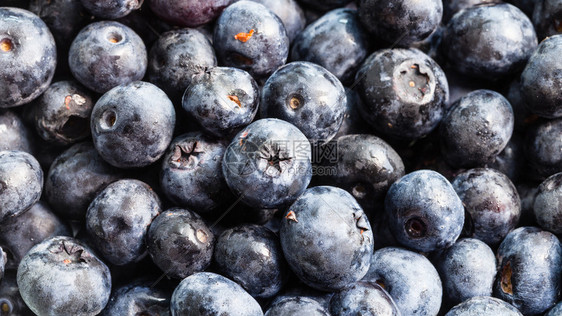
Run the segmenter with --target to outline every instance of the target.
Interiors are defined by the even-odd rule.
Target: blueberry
[[[449,92],[448,83],[444,73],[437,63],[417,49],[382,49],[368,57],[356,74],[357,90],[362,101],[359,108],[365,119],[379,133],[396,138],[416,139],[429,134],[441,120],[444,114]]]
[[[0,7],[0,68],[3,72],[0,76],[0,108],[5,108],[17,106],[28,103],[44,92],[50,84],[55,72],[57,55],[55,41],[46,24],[36,15],[24,9],[4,7]]]
[[[224,277],[217,274],[206,272],[200,272],[183,279],[174,291],[171,301],[171,316],[185,315],[202,316],[206,315],[243,316],[256,316],[263,315],[260,305],[238,284]]]
[[[230,138],[244,127],[252,122],[258,110],[259,98],[259,91],[256,81],[246,72],[237,68],[223,67],[214,67],[193,78],[191,83],[183,95],[182,104],[183,109],[192,116],[206,132],[218,137]]]
[[[166,211],[157,217],[149,227],[147,239],[148,251],[153,261],[166,275],[176,278],[184,278],[197,272],[203,271],[210,265],[214,249],[215,238],[213,233],[205,223],[197,214],[186,209],[175,208]]]
[[[288,271],[279,240],[276,234],[266,227],[255,225],[244,225],[225,230],[218,238],[213,255],[219,272],[239,284],[251,295],[255,298],[267,298],[275,296],[286,282]]]
[[[148,185],[138,180],[124,179],[112,183],[100,192],[90,204],[86,214],[86,227],[92,241],[103,257],[113,264],[122,265],[138,261],[147,253],[145,242],[149,227],[155,217],[161,213],[161,203],[158,197]]]
[[[499,267],[494,286],[494,296],[499,298],[515,306],[525,315],[532,315],[541,314],[556,304],[560,297],[560,284],[561,278],[560,271],[562,267],[562,247],[557,237],[550,233],[535,227],[519,227],[508,234],[501,244],[496,254],[499,260]]]
[[[296,296],[294,297],[286,297],[275,302],[271,305],[265,314],[265,316],[289,316],[296,315],[319,316],[330,316],[329,312],[319,303],[315,300],[307,297]]]
[[[461,200],[447,179],[437,172],[430,170],[419,170],[407,174],[391,185],[385,198],[385,211],[391,231],[399,243],[419,251],[427,252],[448,247],[454,243],[461,233],[464,222],[464,210]]]
[[[223,11],[216,23],[214,31],[214,45],[220,64],[245,70],[249,73],[258,81],[265,81],[270,74],[286,62],[289,51],[289,39],[282,21],[271,11],[261,4],[256,2],[243,0],[235,2]]]
[[[127,15],[132,11],[140,8],[144,0],[80,0],[83,6],[91,13],[95,16],[104,19],[115,19],[123,17]]]
[[[7,111],[4,114],[0,113],[0,151],[11,150],[16,150],[31,153],[33,144],[31,131],[24,124],[18,115],[13,112]]]
[[[442,295],[442,285],[438,274],[435,268],[427,258],[420,254],[400,248],[388,247],[375,251],[371,259],[371,264],[368,273],[362,280],[377,283],[388,292],[402,315],[437,315],[441,305]]]
[[[80,242],[70,237],[59,237],[48,239],[33,247],[22,260],[17,271],[17,282],[22,298],[30,309],[37,315],[97,315],[105,306],[109,300],[111,289],[111,276],[108,268],[90,249]]]
[[[562,117],[562,97],[558,94],[562,86],[562,67],[559,63],[559,57],[562,51],[562,35],[555,35],[542,41],[530,57],[521,75],[521,85],[520,90],[529,111],[541,117],[552,118]]]
[[[303,10],[297,1],[298,0],[252,0],[252,1],[260,3],[265,6],[279,17],[283,23],[286,29],[290,42],[294,40],[298,33],[304,29],[306,25],[306,19]]]
[[[337,9],[327,13],[317,20],[309,25],[301,32],[298,35],[292,43],[290,58],[293,61],[307,61],[315,63],[325,68],[337,77],[344,83],[350,84],[355,77],[355,73],[367,55],[369,47],[368,35],[359,22],[357,12],[351,9]]]
[[[562,118],[558,119],[540,121],[526,132],[524,149],[527,160],[531,178],[541,181],[554,174],[562,171],[562,140],[560,136],[562,132]]]
[[[311,179],[311,147],[309,141],[293,124],[277,119],[261,119],[251,124],[237,134],[227,148],[222,161],[222,168],[223,174],[230,189],[243,202],[252,207],[259,208],[277,208],[291,203],[304,192]]]
[[[59,81],[51,84],[43,94],[36,100],[33,112],[35,115],[35,126],[38,133],[44,140],[62,145],[68,145],[90,137],[90,129],[89,122],[92,109],[94,105],[92,94],[73,81]]]
[[[561,18],[562,10],[562,2],[558,0],[545,0],[541,1],[533,1],[535,4],[532,16],[532,20],[538,35],[540,40],[548,37],[562,33],[562,22]]]
[[[521,202],[516,188],[506,175],[496,170],[489,168],[475,168],[463,172],[457,175],[452,182],[453,187],[462,201],[466,214],[465,235],[481,240],[493,247],[497,246],[511,230],[515,228],[519,222],[521,211]]]
[[[448,24],[443,37],[442,48],[452,68],[460,73],[484,79],[498,80],[502,77],[519,71],[525,64],[537,46],[537,37],[531,21],[523,12],[513,5],[505,3],[491,3],[466,8],[452,17]]]
[[[400,45],[406,46],[416,41],[422,40],[430,35],[438,26],[442,19],[443,11],[443,5],[442,1],[436,0],[427,0],[423,1],[409,0],[386,1],[380,0],[361,0],[359,3],[359,18],[367,30],[379,38],[383,39],[391,43],[397,43]]]
[[[146,82],[138,81],[118,86],[105,93],[97,102],[92,111],[90,124],[95,147],[104,160],[116,167],[125,168],[144,167],[158,160],[164,153],[171,141],[176,120],[174,107],[172,103],[164,92],[154,85]]]
[[[488,296],[480,296],[478,297],[474,297],[459,304],[446,313],[445,316],[472,316],[491,315],[514,316],[523,316],[520,311],[506,302],[496,298]]]
[[[107,305],[101,313],[100,316],[111,316],[116,315],[127,316],[150,315],[160,315],[164,316],[169,315],[170,295],[164,291],[154,287],[150,282],[144,281],[134,281],[115,289],[112,294]]]
[[[490,247],[478,239],[467,238],[458,240],[454,245],[438,254],[433,261],[439,273],[443,286],[443,290],[444,300],[447,305],[453,306],[477,296],[491,296],[495,277],[497,272],[496,261],[494,253]]]
[[[235,0],[207,0],[203,1],[197,0],[149,0],[150,9],[159,17],[163,20],[171,24],[180,26],[195,27],[205,24],[213,20],[220,15],[221,12]]]
[[[174,103],[179,103],[184,92],[191,83],[194,76],[203,73],[206,69],[214,67],[218,64],[213,47],[208,38],[201,32],[195,29],[184,28],[184,29],[171,30],[161,34],[149,51],[147,73],[149,81],[153,83],[165,91]]]
[[[385,290],[379,285],[375,283],[363,282],[358,282],[336,293],[332,298],[330,304],[330,310],[333,315],[343,316],[366,315],[381,315],[396,316],[401,314],[393,300]]]
[[[146,48],[141,38],[130,28],[118,22],[112,21],[98,21],[90,24],[80,31],[71,44],[69,52],[69,66],[72,74],[78,81],[89,89],[99,93],[104,93],[117,86],[139,80],[144,77],[147,66],[147,55]]]
[[[538,224],[544,229],[556,234],[562,234],[562,208],[560,207],[562,204],[562,172],[551,176],[541,183],[536,194],[533,206],[534,213]]]
[[[454,167],[480,167],[493,161],[498,154],[504,149],[512,135],[514,126],[514,115],[510,104],[503,96],[496,92],[489,90],[475,90],[455,102],[444,118],[439,128],[441,151],[447,163]]]
[[[15,217],[22,214],[38,201],[41,195],[43,187],[43,172],[37,160],[31,155],[25,152],[19,151],[0,151],[0,222],[7,220],[11,217]]]
[[[280,235],[281,245],[286,259],[294,273],[307,285],[320,290],[327,291],[339,290],[352,283],[360,280],[367,272],[373,249],[373,234],[368,219],[359,205],[351,195],[342,189],[329,186],[319,186],[308,189],[289,207],[281,222]]]
[[[562,302],[561,302],[556,305],[544,315],[547,316],[554,316],[561,315],[562,313]]]

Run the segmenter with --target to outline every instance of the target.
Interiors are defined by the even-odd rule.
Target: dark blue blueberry
[[[551,176],[541,183],[535,196],[533,208],[536,219],[540,227],[553,233],[562,235],[562,172]]]
[[[552,118],[562,117],[562,97],[559,92],[562,87],[562,66],[559,62],[562,51],[562,34],[560,35],[555,35],[544,40],[540,44],[530,57],[521,75],[521,83],[520,90],[526,105],[529,111],[541,117]]]
[[[521,211],[521,202],[517,191],[514,185],[506,175],[494,169],[488,168],[477,168],[470,169],[459,174],[453,179],[452,184],[456,192],[462,201],[465,210],[466,222],[464,235],[481,240],[492,247],[496,247],[504,238],[508,233],[516,227],[519,222]]]
[[[224,9],[235,1],[233,0],[149,0],[150,9],[161,19],[171,24],[180,26],[195,27],[208,23],[217,18]]]
[[[77,240],[70,237],[63,237],[59,236],[48,239],[33,247],[22,260],[17,271],[17,282],[22,298],[30,309],[37,315],[97,315],[105,306],[109,299],[111,291],[111,276],[108,267],[86,246]]]
[[[286,29],[290,42],[292,42],[298,34],[300,32],[305,28],[306,24],[306,19],[303,10],[297,1],[298,0],[252,0],[252,1],[260,3],[265,6],[279,17],[283,23]]]
[[[222,161],[222,171],[228,185],[231,190],[241,201],[254,208],[277,208],[291,203],[302,194],[310,182],[312,174],[311,157],[311,146],[305,135],[295,126],[287,122],[276,119],[261,119],[251,124],[237,134],[227,148]]]
[[[515,306],[525,315],[534,315],[543,313],[556,304],[560,298],[560,287],[562,263],[562,247],[557,237],[551,233],[535,227],[520,227],[508,234],[499,247],[496,254],[499,261],[499,267],[494,286],[494,296],[499,298]]]
[[[397,316],[401,314],[393,300],[387,292],[377,283],[364,282],[358,282],[336,293],[332,298],[330,304],[330,310],[333,315],[344,316],[367,315],[374,315]]]
[[[299,0],[304,6],[309,7],[315,10],[324,11],[325,11],[333,9],[344,6],[350,2],[352,1],[350,0]]]
[[[199,215],[186,209],[173,208],[166,211],[157,217],[149,227],[147,239],[148,251],[155,264],[167,275],[174,278],[184,278],[193,274],[204,270],[210,265],[214,249],[215,238],[213,233]]]
[[[153,44],[148,56],[148,68],[147,70],[148,80],[164,90],[173,101],[179,104],[182,96],[187,87],[191,84],[194,76],[202,73],[207,69],[217,66],[217,62],[214,50],[212,45],[208,38],[201,32],[195,29],[184,28],[184,29],[171,30],[160,35],[157,41]]]
[[[280,235],[281,245],[286,259],[294,273],[308,286],[325,291],[332,291],[339,290],[350,284],[360,280],[367,272],[373,249],[373,233],[367,217],[355,199],[347,192],[339,188],[328,186],[320,186],[308,189],[289,207],[281,222]]]
[[[491,296],[497,271],[495,254],[490,247],[480,240],[468,238],[458,240],[454,245],[440,253],[436,257],[433,261],[440,275],[443,286],[444,301],[446,305],[453,306],[471,298],[477,296]]]
[[[82,4],[90,13],[99,18],[106,19],[115,19],[123,17],[127,15],[132,11],[140,8],[144,0],[79,0]]]
[[[56,236],[70,236],[71,232],[69,228],[60,218],[55,215],[46,203],[39,201],[32,206],[28,211],[16,217],[4,221],[0,227],[0,243],[7,255],[8,260],[6,267],[9,269],[16,269],[24,256],[32,247],[46,239]]]
[[[418,0],[398,0],[394,1],[374,0],[361,0],[359,3],[359,16],[361,21],[367,30],[379,38],[383,39],[390,43],[396,43],[402,46],[407,46],[413,42],[422,40],[429,36],[439,25],[442,19],[443,11],[443,5],[442,1],[436,0],[416,1]]]
[[[66,150],[53,161],[48,172],[45,182],[44,198],[49,202],[55,212],[67,219],[84,221],[88,206],[100,191],[112,182],[117,180],[122,177],[122,172],[105,162],[98,153],[91,142],[83,142],[75,145]]]
[[[300,129],[305,136],[312,142],[326,143],[330,141],[340,128],[345,114],[347,100],[345,91],[340,81],[323,67],[310,62],[292,62],[282,67],[272,74],[263,87],[260,105],[261,117],[269,117],[278,118],[290,122]]]
[[[494,3],[501,2],[501,0],[451,0],[447,1],[443,1],[443,16],[442,23],[447,24],[455,14],[463,9],[478,5],[489,3]]]
[[[146,184],[138,180],[124,179],[112,183],[100,192],[90,204],[86,214],[86,227],[92,242],[101,255],[114,265],[122,265],[139,261],[146,253],[146,237],[151,223],[161,212],[161,203],[155,192]]]
[[[359,108],[365,119],[376,130],[380,133],[392,137],[412,139],[419,138],[428,134],[434,129],[441,120],[444,114],[449,92],[448,83],[444,73],[438,64],[429,57],[417,49],[385,49],[373,53],[363,64],[356,75],[357,90],[362,101]]]
[[[549,312],[544,315],[546,316],[557,316],[562,315],[562,302],[560,302],[552,308]]]
[[[315,300],[308,297],[300,296],[294,296],[292,297],[286,297],[276,301],[269,308],[266,312],[264,316],[289,316],[296,315],[319,316],[329,316],[330,314],[319,302]]]
[[[115,289],[112,294],[107,305],[99,316],[138,316],[142,315],[169,316],[170,295],[164,291],[153,286],[151,282],[143,281],[134,281]]]
[[[213,139],[199,132],[193,132],[179,136],[173,140],[163,158],[160,174],[160,186],[167,197],[174,203],[192,210],[204,216],[213,215],[233,201],[233,198],[229,196],[229,190],[222,174],[222,158],[227,146],[225,141]]]
[[[0,309],[4,315],[12,316],[32,316],[36,315],[27,307],[20,294],[16,279],[17,270],[7,270],[0,284]]]
[[[532,20],[540,40],[562,33],[562,1],[558,0],[541,0],[539,1],[536,0],[527,2],[535,2],[532,18]]]
[[[73,76],[82,84],[89,89],[99,93],[104,93],[117,86],[139,80],[144,77],[147,67],[147,51],[142,39],[130,28],[118,22],[112,21],[98,21],[90,24],[81,30],[71,44],[69,52],[69,66]]]
[[[154,85],[146,82],[138,81],[118,86],[105,93],[97,102],[93,109],[91,116],[91,127],[94,144],[97,150],[104,160],[116,167],[125,168],[143,167],[149,165],[159,159],[165,152],[172,139],[176,118],[173,104],[164,92]]]
[[[514,126],[514,115],[510,104],[503,96],[496,92],[489,90],[475,90],[455,102],[444,118],[439,128],[441,151],[447,163],[456,168],[465,167],[463,168],[478,167],[493,162],[496,156],[504,149],[512,135]]]
[[[375,251],[373,254],[369,270],[363,281],[374,282],[378,284],[386,290],[394,301],[399,310],[402,315],[437,315],[441,305],[443,289],[439,275],[435,268],[427,258],[420,254],[400,248],[388,247]]]
[[[307,61],[315,63],[325,68],[337,77],[344,83],[349,84],[354,80],[355,73],[367,55],[369,47],[368,39],[368,35],[359,22],[357,12],[351,9],[337,9],[327,13],[313,23],[307,26],[295,39],[292,43],[291,53],[290,57],[292,61]]]
[[[541,181],[554,174],[562,171],[562,139],[560,136],[562,133],[562,118],[554,120],[541,121],[532,128],[527,131],[524,148],[525,153],[529,166],[531,178]]]
[[[35,102],[33,111],[35,127],[39,135],[45,140],[49,142],[53,142],[59,145],[68,145],[90,137],[90,128],[89,124],[91,112],[95,102],[90,92],[86,90],[76,83],[72,81],[59,81],[51,84],[49,87]]]
[[[182,104],[183,109],[193,117],[205,131],[215,136],[229,138],[253,121],[258,109],[259,99],[259,92],[257,82],[246,72],[237,68],[223,67],[215,67],[195,76],[183,95]]]
[[[404,176],[390,186],[385,199],[385,211],[390,229],[400,244],[419,251],[428,252],[451,246],[461,234],[464,222],[464,209],[460,199],[447,179],[437,172],[430,170],[418,170]]]
[[[0,113],[0,151],[13,150],[24,151],[30,153],[32,152],[33,140],[31,130],[27,127],[16,113],[8,111],[4,113]]]
[[[263,316],[263,312],[259,304],[238,284],[220,275],[207,272],[200,272],[183,279],[174,291],[171,301],[171,316],[187,315],[194,316],[217,315],[226,316]]]
[[[36,15],[24,9],[4,7],[0,7],[0,67],[2,71],[0,75],[0,108],[5,108],[17,106],[28,103],[44,92],[48,87],[54,75],[57,57],[56,46],[54,39],[46,24]]]
[[[523,12],[513,5],[505,3],[491,3],[470,7],[462,10],[450,20],[445,31],[442,43],[442,48],[452,69],[463,74],[490,80],[495,80],[518,71],[523,67],[537,46],[537,37],[531,21]]]
[[[218,59],[221,65],[239,68],[248,72],[259,82],[265,81],[274,71],[286,62],[289,51],[289,39],[282,21],[275,14],[262,4],[256,2],[243,0],[236,2],[225,9],[217,21],[214,32],[214,45]]]
[[[492,315],[511,316],[522,316],[521,312],[516,308],[502,300],[488,296],[481,296],[477,297],[474,297],[461,303],[450,310],[444,316],[480,316],[487,315],[494,316]]]
[[[43,187],[43,172],[37,160],[31,154],[21,151],[0,151],[0,222],[22,214],[38,201],[41,195]]]

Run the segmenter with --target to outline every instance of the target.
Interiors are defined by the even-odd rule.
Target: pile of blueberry
[[[0,315],[166,315],[269,316],[436,315],[457,316],[562,315],[562,110],[562,0],[167,0],[2,0],[0,18]]]

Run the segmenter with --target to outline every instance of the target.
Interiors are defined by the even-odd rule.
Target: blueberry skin
[[[439,128],[441,152],[446,162],[456,168],[469,168],[482,166],[493,161],[498,154],[504,149],[512,135],[514,127],[514,115],[510,104],[503,96],[496,92],[482,89],[473,91],[455,102],[442,121]]]
[[[200,316],[208,315],[241,316],[263,316],[263,312],[259,304],[238,284],[218,274],[207,272],[200,272],[183,279],[174,291],[171,301],[171,316],[185,315]]]
[[[261,4],[256,2],[243,0],[235,2],[224,10],[215,24],[213,43],[220,65],[239,68],[248,72],[259,82],[265,81],[276,69],[285,64],[289,51],[289,39],[282,21],[271,11]]]
[[[516,72],[523,68],[525,64],[537,46],[537,37],[533,25],[527,16],[515,6],[505,3],[492,4],[473,6],[460,11],[449,22],[445,31],[442,44],[443,51],[452,67],[457,71],[463,74],[480,78],[493,80]],[[481,32],[484,28],[487,32]]]
[[[496,247],[504,238],[507,234],[518,225],[521,214],[521,203],[519,195],[514,185],[506,175],[494,169],[488,168],[477,168],[470,169],[459,174],[452,180],[452,184],[456,192],[461,199],[466,212],[466,221],[465,230],[467,237],[475,238],[483,241],[492,247]]]
[[[448,99],[449,91],[447,79],[443,71],[438,64],[429,57],[417,49],[384,49],[376,52],[368,57],[356,74],[357,90],[362,101],[359,108],[365,119],[375,130],[384,135],[396,138],[417,139],[430,133],[442,119]]]
[[[562,118],[553,120],[541,121],[537,124],[527,131],[525,138],[525,146],[524,144],[525,155],[527,159],[531,178],[536,179],[541,181],[554,174],[562,171],[562,140],[560,136],[562,132]]]
[[[0,151],[0,222],[4,221],[12,217],[20,215],[26,211],[39,200],[43,187],[43,172],[37,160],[31,154],[21,151]]]
[[[90,24],[81,30],[74,39],[69,50],[69,65],[72,75],[82,84],[90,90],[100,93],[104,93],[117,86],[140,80],[144,77],[147,67],[147,51],[142,39],[130,28],[118,22],[112,21],[98,21]]]
[[[3,72],[0,76],[0,108],[6,108],[13,107],[28,103],[44,92],[50,84],[55,72],[57,56],[55,41],[46,24],[36,15],[24,9],[3,7],[0,10],[0,68]]]
[[[395,43],[406,47],[413,42],[422,40],[429,36],[439,25],[442,19],[443,11],[443,1],[435,0],[418,1],[414,0],[400,0],[391,2],[380,0],[360,0],[358,12],[360,20],[368,31],[372,33],[379,38],[383,39],[391,43]]]
[[[328,12],[319,19],[307,26],[293,41],[290,56],[290,61],[307,61],[315,63],[325,68],[333,74],[344,83],[351,84],[359,67],[367,56],[369,48],[369,42],[368,35],[359,22],[356,10],[342,8]]]
[[[385,212],[388,217],[388,222],[392,233],[399,243],[407,247],[424,252],[428,252],[449,247],[456,241],[462,231],[464,223],[464,210],[461,200],[448,180],[440,174],[431,170],[417,170],[404,176],[390,186],[385,199]]]
[[[277,301],[272,304],[266,312],[264,316],[287,316],[296,315],[319,316],[329,316],[330,314],[320,303],[313,299],[307,297],[299,296],[293,297],[287,297]]]
[[[35,101],[33,110],[35,127],[39,135],[46,141],[55,143],[59,145],[69,145],[85,139],[90,136],[90,128],[89,124],[91,112],[95,102],[91,93],[75,82],[71,81],[59,81],[51,84],[43,94]]]
[[[226,230],[218,237],[213,256],[219,272],[239,284],[251,295],[255,298],[267,298],[275,296],[286,282],[288,275],[288,270],[279,241],[279,237],[273,232],[264,226],[252,225],[243,225]]]
[[[146,237],[151,223],[161,212],[161,203],[155,192],[146,184],[138,180],[124,179],[112,183],[100,192],[90,204],[86,214],[86,228],[91,238],[92,242],[106,260],[115,265],[123,265],[139,261],[146,253]]]
[[[79,0],[85,8],[96,17],[104,19],[115,19],[123,17],[127,15],[133,11],[139,9],[144,1],[142,0]]]
[[[291,203],[302,194],[310,182],[312,174],[311,155],[311,146],[305,135],[295,126],[287,122],[277,119],[260,119],[249,125],[235,136],[227,148],[222,161],[222,171],[228,186],[235,195],[248,206],[256,208],[278,208]]]
[[[195,27],[203,25],[210,22],[220,15],[223,10],[232,3],[235,1],[233,0],[154,0],[149,1],[150,9],[161,19],[173,25],[189,27]]]
[[[330,141],[340,128],[345,114],[347,100],[344,88],[340,81],[325,68],[310,62],[292,62],[276,70],[269,78],[263,86],[260,105],[261,117],[269,117],[278,118],[290,122],[300,129],[311,142],[325,143]]]
[[[452,246],[436,256],[433,261],[442,281],[443,289],[443,299],[448,305],[453,306],[465,301],[476,296],[492,296],[493,284],[497,273],[496,258],[494,253],[488,245],[478,239],[466,238],[459,240]]]
[[[166,92],[171,99],[179,104],[182,96],[187,87],[192,83],[193,77],[204,72],[206,69],[214,67],[218,64],[213,47],[209,39],[201,32],[195,29],[184,28],[184,29],[171,30],[161,34],[149,51],[147,72],[148,80],[156,85]]]
[[[332,298],[330,302],[330,311],[333,315],[342,316],[367,315],[380,315],[397,316],[401,314],[393,300],[387,292],[379,285],[375,283],[363,282],[360,281],[336,293]]]
[[[499,247],[496,254],[499,261],[498,273],[494,285],[494,296],[511,304],[517,308],[525,315],[534,315],[543,313],[556,304],[560,298],[560,287],[562,263],[562,247],[557,237],[553,234],[535,227],[519,227],[508,234]]]
[[[474,316],[491,315],[514,316],[522,316],[521,312],[516,308],[502,300],[488,296],[477,296],[479,297],[474,297],[459,304],[447,312],[444,316]]]
[[[562,21],[559,19],[562,14],[562,2],[558,0],[546,0],[542,1],[532,1],[536,3],[532,14],[532,20],[538,35],[540,39],[544,39],[550,36],[556,35],[562,33]]]
[[[562,86],[562,73],[561,75],[562,67],[559,63],[559,57],[562,51],[562,35],[554,35],[542,41],[530,57],[521,75],[521,85],[520,90],[528,110],[539,116],[547,118],[555,118],[562,117],[562,97],[558,94]]]
[[[369,261],[373,252],[373,233],[367,217],[355,199],[348,193],[342,189],[329,186],[318,186],[306,190],[288,209],[281,222],[280,235],[281,245],[286,259],[290,267],[300,280],[312,288],[324,291],[332,291],[339,290],[352,283],[360,280],[365,274],[369,268]]]
[[[206,71],[195,77],[185,91],[182,101],[182,107],[189,115],[195,119],[204,130],[210,134],[220,138],[229,138],[252,122],[258,110],[259,94],[258,86],[254,79],[244,70],[228,67],[216,67]]]
[[[16,269],[24,256],[35,245],[51,237],[58,236],[70,236],[71,232],[68,226],[58,217],[53,212],[45,202],[39,201],[32,206],[28,211],[16,217],[4,221],[0,227],[0,243],[7,254],[8,260],[5,266],[9,269]]]
[[[118,86],[105,93],[97,102],[92,111],[90,123],[94,145],[102,158],[115,167],[126,168],[145,167],[159,159],[165,152],[172,139],[176,118],[175,110],[173,104],[164,92],[153,84],[146,82],[138,81]]]
[[[534,201],[533,208],[536,219],[540,227],[555,234],[562,234],[562,208],[559,206],[562,205],[562,172],[553,175],[548,178],[539,185]]]
[[[262,4],[278,16],[283,23],[287,32],[290,42],[292,42],[298,34],[300,32],[305,28],[306,24],[306,18],[303,10],[299,4],[296,0],[251,0]]]
[[[441,305],[442,295],[442,285],[438,273],[435,268],[427,258],[420,254],[400,248],[392,247],[388,247],[377,250],[373,254],[369,271],[362,281],[374,282],[382,286],[389,294],[394,301],[399,310],[402,315],[437,315]]]
[[[549,311],[544,315],[547,316],[557,316],[562,314],[562,302],[561,302],[556,305]]]
[[[108,303],[104,309],[100,314],[102,316],[108,316],[119,315],[126,316],[149,315],[169,316],[170,295],[164,291],[152,286],[150,282],[134,281],[118,288],[113,291]]]
[[[168,276],[181,279],[204,270],[210,265],[214,249],[215,237],[212,231],[205,223],[200,216],[193,212],[186,209],[175,208],[166,211],[157,217],[149,227],[147,239],[148,251],[154,263]]]
[[[33,247],[22,260],[17,271],[17,282],[22,298],[30,309],[37,315],[97,315],[105,306],[109,299],[111,291],[111,275],[107,266],[86,246],[75,238],[59,236],[48,239]]]
[[[0,114],[0,151],[11,150],[23,151],[26,152],[31,153],[33,144],[31,132],[23,122],[18,115],[11,111],[7,111],[4,113]]]
[[[229,190],[222,174],[222,158],[228,144],[223,140],[214,139],[200,132],[193,132],[178,136],[172,142],[163,158],[160,174],[160,186],[165,195],[176,205],[186,207],[204,216],[213,215],[234,199],[228,195]]]

